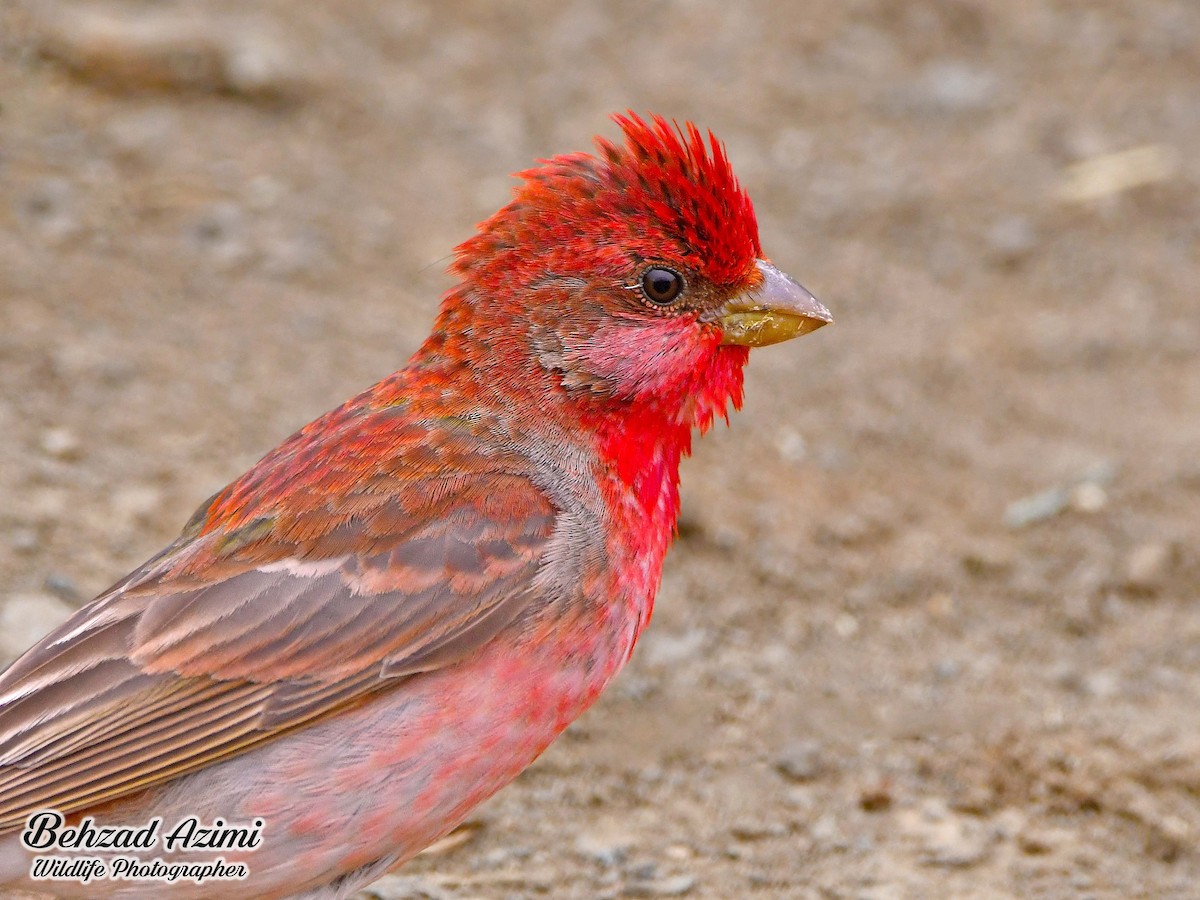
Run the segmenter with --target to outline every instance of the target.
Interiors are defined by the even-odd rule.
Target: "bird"
[[[67,897],[344,898],[459,826],[475,806],[514,779],[593,703],[627,661],[649,619],[680,509],[679,468],[696,435],[743,404],[743,372],[751,349],[805,335],[832,321],[826,307],[762,253],[754,208],[718,138],[693,124],[629,111],[611,116],[622,136],[595,139],[595,150],[555,156],[519,173],[512,199],[457,247],[432,332],[402,368],[301,429],[203,504],[166,548],[71,615],[0,674],[0,886]],[[243,875],[225,880],[112,877],[115,858],[134,852],[97,846],[154,823],[154,844],[134,855],[143,863],[190,865],[217,859]],[[39,856],[62,855],[73,839],[109,867],[108,878],[39,880],[30,873]],[[259,831],[257,846],[202,847],[178,837],[183,822],[209,830]]]

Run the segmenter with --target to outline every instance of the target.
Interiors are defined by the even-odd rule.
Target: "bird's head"
[[[731,402],[741,405],[741,372],[750,348],[783,341],[812,331],[832,320],[826,308],[763,255],[752,203],[734,176],[722,145],[709,133],[707,141],[691,122],[682,128],[657,116],[646,121],[631,113],[613,117],[624,133],[623,144],[597,138],[598,154],[575,153],[556,157],[524,172],[514,200],[479,226],[477,234],[458,247],[452,270],[463,282],[445,301],[440,328],[470,328],[473,341],[506,360],[520,359],[539,372],[516,373],[537,383],[547,382],[584,404],[628,412],[630,405],[667,417],[671,425],[704,427]]]

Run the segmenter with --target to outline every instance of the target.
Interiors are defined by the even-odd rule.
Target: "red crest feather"
[[[479,226],[479,233],[458,247],[453,272],[509,288],[524,269],[531,279],[548,270],[592,275],[615,274],[627,267],[629,258],[671,260],[698,272],[719,287],[740,283],[761,254],[756,217],[750,199],[738,183],[721,143],[709,132],[706,139],[690,121],[683,126],[656,115],[647,121],[630,112],[612,117],[625,133],[623,145],[597,137],[598,156],[577,152],[540,161],[540,166],[518,173],[524,183],[517,188],[515,200]]]

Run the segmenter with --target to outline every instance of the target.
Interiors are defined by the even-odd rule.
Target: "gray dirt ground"
[[[605,114],[629,107],[694,119],[720,134],[757,205],[766,249],[833,308],[838,325],[800,342],[755,353],[744,412],[701,442],[684,471],[684,519],[649,634],[616,686],[541,761],[475,816],[476,828],[379,885],[380,897],[1005,898],[1200,898],[1200,515],[1200,6],[1188,0],[723,2],[337,3],[58,3],[6,0],[0,11],[0,653],[10,659],[61,616],[166,543],[198,502],[307,420],[397,367],[429,328],[450,248],[508,196],[508,172],[614,131]]]

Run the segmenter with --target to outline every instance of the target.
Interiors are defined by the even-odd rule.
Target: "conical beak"
[[[782,342],[811,332],[832,322],[831,313],[812,294],[786,274],[760,258],[756,263],[758,282],[745,291],[732,297],[716,311],[715,320],[723,331],[722,344],[756,347]]]

